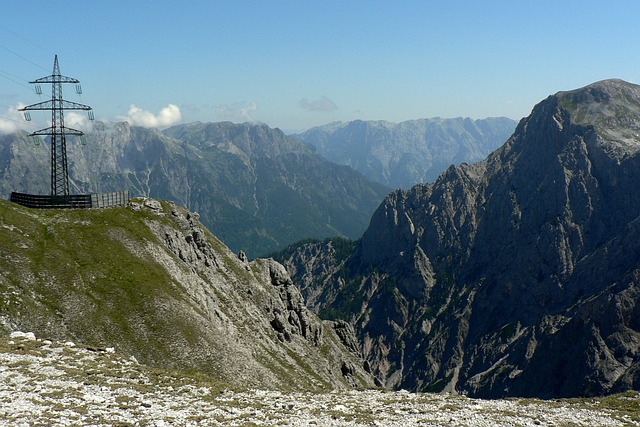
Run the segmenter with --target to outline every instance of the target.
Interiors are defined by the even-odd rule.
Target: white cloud
[[[7,108],[4,114],[0,114],[0,134],[6,134],[13,133],[21,129],[25,129],[27,127],[27,123],[24,118],[23,112],[18,111],[18,109],[23,108],[26,104],[20,103],[15,106]]]
[[[251,114],[258,109],[256,102],[252,102],[248,104],[243,102],[230,105],[227,104],[218,106],[216,110],[219,120],[226,120],[234,122],[255,122]]]
[[[253,102],[249,105],[245,107],[240,110],[241,116],[244,120],[249,121],[253,121],[251,115],[253,111],[257,110],[257,103]]]
[[[334,111],[338,109],[337,105],[331,100],[325,96],[323,96],[315,100],[311,100],[304,98],[299,101],[299,106],[304,109],[308,111],[319,112],[329,112]]]
[[[178,106],[174,104],[169,104],[160,110],[159,114],[155,115],[148,111],[142,109],[133,104],[129,108],[127,115],[119,117],[122,120],[128,121],[131,125],[149,128],[170,126],[179,122],[182,120],[182,114]]]
[[[88,130],[91,126],[87,114],[83,113],[73,112],[67,112],[64,116],[65,127],[68,127],[79,130],[84,131]]]

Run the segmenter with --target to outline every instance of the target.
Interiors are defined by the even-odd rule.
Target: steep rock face
[[[409,188],[417,183],[432,182],[451,164],[480,161],[505,142],[514,130],[516,122],[504,117],[473,120],[466,118],[444,119],[440,118],[413,120],[397,123],[382,121],[364,121],[358,120],[346,123],[334,123],[310,129],[299,136],[306,142],[313,145],[321,155],[333,162],[350,166],[372,180],[394,188]]]
[[[292,276],[296,276],[296,286],[300,288],[304,295],[307,306],[316,312],[328,300],[333,300],[341,289],[341,285],[335,286],[331,278],[344,268],[344,262],[356,245],[353,241],[333,238],[322,241],[299,243],[291,245],[286,249],[275,255],[275,259],[283,263]]]
[[[374,385],[374,379],[365,369],[360,354],[347,348],[342,335],[335,332],[333,322],[323,322],[306,308],[302,296],[283,267],[271,259],[248,260],[234,254],[200,224],[197,215],[170,203],[148,199],[134,202],[132,206],[102,210],[37,211],[0,201],[0,331],[24,330],[37,332],[39,336],[64,341],[68,340],[94,347],[115,347],[117,351],[154,366],[203,371],[231,386],[312,390]],[[345,364],[353,368],[348,372],[342,372]]]
[[[448,168],[434,183],[392,193],[374,214],[370,226],[350,258],[344,262],[348,276],[333,275],[322,279],[356,297],[327,299],[317,306],[320,313],[341,313],[354,322],[374,371],[392,386],[422,390],[446,390],[486,397],[511,395],[544,396],[596,395],[639,386],[640,339],[638,293],[640,270],[640,195],[635,189],[640,182],[640,94],[638,86],[611,79],[572,92],[560,92],[537,105],[529,117],[522,120],[507,143],[481,163]],[[304,263],[294,256],[288,262],[304,272]]]
[[[163,131],[130,126],[126,123],[108,124],[96,123],[93,131],[87,135],[87,145],[76,144],[70,139],[68,146],[69,170],[73,192],[100,192],[129,190],[133,196],[154,197],[172,201],[200,213],[203,223],[235,251],[243,250],[251,257],[267,254],[304,238],[322,238],[333,236],[357,238],[362,235],[375,208],[388,192],[386,187],[369,181],[352,169],[330,163],[314,152],[312,148],[265,125],[222,123],[194,123],[172,127]],[[0,196],[7,198],[12,191],[42,194],[49,194],[49,156],[46,144],[36,146],[27,139],[25,134],[0,137],[0,178]]]
[[[28,188],[38,188],[45,194],[49,194],[50,190],[50,181],[43,179],[48,175],[44,175],[43,172],[49,170],[50,161],[48,155],[41,145],[37,146],[29,138],[26,133],[4,134],[0,134],[0,169],[2,196],[8,198],[12,190],[8,188],[14,186],[19,189]]]

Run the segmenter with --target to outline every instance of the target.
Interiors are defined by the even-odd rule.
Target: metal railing
[[[122,191],[120,192],[103,193],[80,195],[35,195],[22,193],[12,192],[10,197],[10,201],[30,208],[47,209],[67,209],[71,208],[76,209],[103,208],[114,206],[121,206],[128,205],[130,201],[129,191]]]
[[[104,208],[114,206],[121,206],[128,205],[130,201],[129,191],[119,191],[121,192],[99,193],[95,194],[91,194],[91,200],[92,208]]]

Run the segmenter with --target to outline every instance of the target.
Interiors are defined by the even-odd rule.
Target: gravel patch
[[[631,393],[602,399],[560,400],[513,399],[499,400],[479,400],[456,395],[381,391],[377,390],[343,391],[319,393],[266,390],[233,391],[200,376],[157,370],[139,364],[135,359],[122,357],[111,349],[86,348],[70,343],[56,343],[40,340],[31,335],[14,333],[11,338],[0,340],[0,425],[13,426],[248,426],[483,426],[640,426],[640,409],[633,411],[628,408],[640,408],[640,393]]]

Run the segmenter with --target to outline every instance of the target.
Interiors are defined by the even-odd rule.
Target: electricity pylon
[[[62,84],[67,83],[75,84],[77,94],[82,93],[79,80],[61,75],[59,69],[58,58],[56,54],[54,61],[53,74],[30,82],[36,85],[35,92],[41,95],[42,91],[40,84],[52,84],[52,100],[26,106],[19,111],[25,111],[25,118],[30,121],[30,110],[52,110],[51,127],[38,130],[29,135],[37,137],[47,135],[51,136],[51,196],[69,195],[69,181],[66,148],[66,135],[71,135],[81,137],[85,134],[82,131],[65,127],[63,110],[88,110],[89,119],[93,120],[94,116],[90,106],[68,101],[62,98]]]

